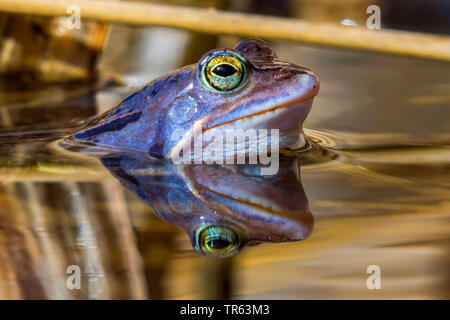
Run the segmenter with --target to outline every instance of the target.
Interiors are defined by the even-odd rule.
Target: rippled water
[[[130,92],[126,89],[111,86],[62,88],[56,87],[24,92],[3,91],[0,109],[0,217],[0,298],[140,298],[214,298],[218,297],[280,299],[338,298],[450,298],[449,245],[450,186],[449,163],[450,111],[450,65],[446,63],[322,49],[307,49],[281,43],[276,49],[279,57],[310,67],[321,78],[321,91],[305,124],[307,136],[319,146],[338,156],[334,159],[318,152],[311,153],[301,168],[301,178],[315,221],[313,233],[307,240],[289,243],[267,244],[247,248],[231,259],[204,258],[192,251],[188,237],[176,228],[156,218],[148,207],[133,194],[122,187],[96,159],[62,150],[53,143],[77,126],[82,120],[113,105]],[[66,268],[71,264],[82,267],[81,290],[68,290]],[[381,290],[368,290],[366,268],[375,264],[381,268]]]

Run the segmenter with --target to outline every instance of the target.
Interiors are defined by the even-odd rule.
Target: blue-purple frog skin
[[[246,245],[252,245],[264,242],[298,241],[306,238],[310,235],[313,225],[313,217],[309,210],[307,198],[300,181],[300,169],[297,158],[280,158],[280,170],[274,176],[260,176],[258,165],[214,165],[200,164],[176,165],[169,161],[149,161],[131,157],[102,158],[103,165],[125,185],[136,193],[153,208],[156,214],[164,220],[183,229],[190,236],[193,248],[203,254],[218,257],[228,257],[238,252]]]
[[[315,74],[308,69],[278,60],[271,48],[262,40],[250,39],[239,43],[234,49],[217,49],[206,53],[198,63],[175,70],[151,82],[127,98],[116,107],[92,121],[80,131],[70,137],[68,141],[82,145],[108,148],[130,152],[142,153],[158,159],[169,159],[180,155],[191,146],[196,134],[193,130],[194,123],[200,123],[203,135],[209,131],[219,132],[225,137],[225,129],[279,129],[279,148],[293,147],[303,140],[302,123],[310,110],[314,96],[319,92],[319,81]]]

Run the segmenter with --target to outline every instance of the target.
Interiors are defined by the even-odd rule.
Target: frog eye
[[[229,53],[223,53],[214,56],[207,60],[202,69],[202,73],[201,77],[206,86],[222,92],[232,91],[244,83],[246,76],[246,69],[244,64],[241,59]]]
[[[224,226],[218,225],[214,225],[210,226],[204,227],[197,231],[196,240],[196,249],[201,252],[207,255],[219,257],[224,257],[231,256],[239,250],[239,245],[240,243],[239,238],[236,232],[230,228]]]

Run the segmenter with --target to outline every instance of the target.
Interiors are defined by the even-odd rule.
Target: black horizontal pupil
[[[236,68],[228,64],[222,64],[217,66],[211,71],[215,74],[221,77],[227,77],[232,75],[236,73]]]
[[[210,241],[209,241],[208,245],[212,248],[217,249],[222,249],[227,248],[230,244],[230,242],[224,239],[218,239]]]

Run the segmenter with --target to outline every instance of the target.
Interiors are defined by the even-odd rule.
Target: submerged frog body
[[[69,138],[70,143],[76,143],[92,148],[104,148],[142,153],[158,159],[172,158],[181,154],[192,145],[196,135],[210,133],[225,136],[226,129],[279,129],[279,147],[284,148],[296,145],[303,140],[302,131],[302,123],[311,108],[312,102],[319,89],[319,81],[315,74],[308,69],[278,60],[271,48],[262,40],[247,40],[239,43],[234,49],[216,49],[205,54],[198,63],[178,69],[151,82],[127,98],[116,107],[92,121],[84,128]],[[195,123],[201,124],[200,133],[193,130]],[[203,148],[212,141],[203,138]]]
[[[155,210],[156,214],[166,221],[183,229],[190,237],[194,249],[203,254],[219,257],[225,257],[237,253],[246,245],[252,245],[264,242],[298,241],[306,238],[310,235],[313,225],[313,217],[309,210],[308,201],[300,180],[300,168],[297,158],[280,158],[280,169],[276,175],[264,176],[259,174],[258,165],[214,165],[200,164],[176,165],[169,161],[149,161],[125,156],[119,157],[103,158],[102,162],[122,183],[135,192]]]

